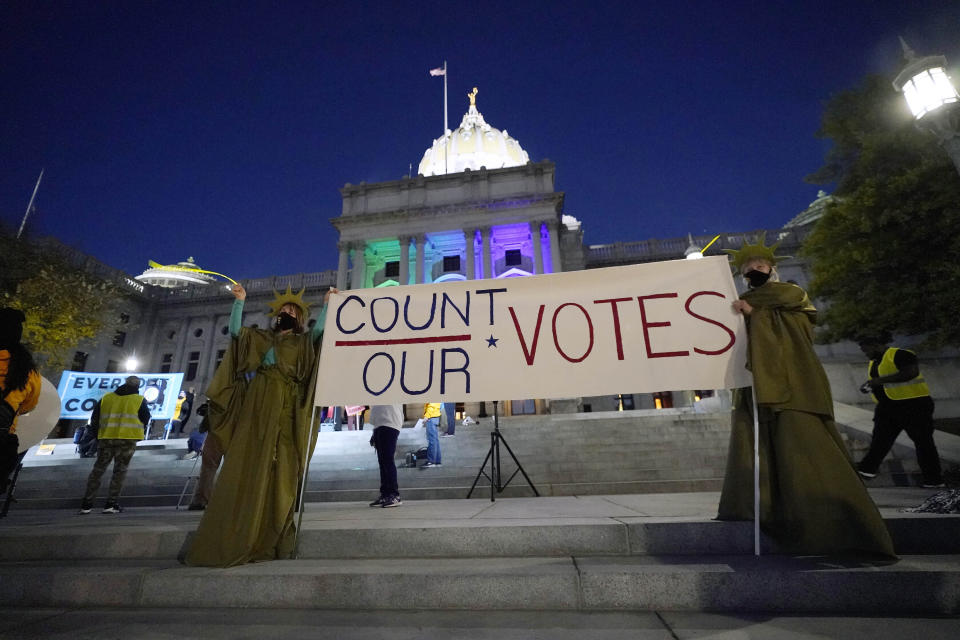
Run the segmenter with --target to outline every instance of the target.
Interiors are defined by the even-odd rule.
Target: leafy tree
[[[0,306],[10,306],[23,310],[25,315],[24,340],[30,347],[43,374],[50,378],[63,369],[72,353],[82,341],[92,339],[100,335],[111,335],[120,325],[120,315],[126,297],[115,284],[72,263],[57,253],[54,246],[24,237],[19,240],[9,230],[0,228]]]
[[[960,322],[955,318],[960,307],[960,178],[954,165],[932,135],[916,129],[902,96],[894,90],[888,77],[870,75],[857,87],[834,96],[826,104],[819,136],[833,140],[823,167],[807,179],[813,183],[836,183],[835,198],[805,243],[804,254],[812,259],[812,293],[827,303],[824,316],[825,328],[820,337],[826,341],[853,338],[862,333],[886,329],[900,334],[924,335],[927,346],[960,345]]]

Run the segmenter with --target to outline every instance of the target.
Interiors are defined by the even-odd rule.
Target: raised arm
[[[229,324],[229,329],[231,336],[238,337],[242,326],[242,315],[246,293],[243,286],[238,283],[232,287],[231,291],[236,298],[232,309]]]
[[[331,287],[324,295],[322,306],[315,323],[311,330],[311,339],[315,344],[319,342],[322,337],[328,305],[329,297],[334,293],[339,293],[339,290],[335,287]]]

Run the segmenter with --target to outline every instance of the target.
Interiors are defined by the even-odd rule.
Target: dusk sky
[[[952,0],[793,2],[333,2],[45,2],[12,0],[0,6],[0,217],[10,228],[19,225],[39,172],[45,169],[30,230],[55,237],[135,276],[152,260],[170,264],[193,255],[200,265],[239,279],[337,268],[336,233],[328,219],[340,215],[342,185],[400,179],[443,129],[443,81],[427,73],[448,60],[450,128],[459,126],[471,87],[478,86],[477,107],[488,123],[516,138],[532,159],[556,162],[557,189],[566,192],[565,212],[582,220],[587,244],[780,227],[816,198],[818,187],[803,180],[821,165],[828,143],[815,137],[824,103],[833,93],[853,87],[867,72],[896,73],[900,61],[899,34],[921,55],[944,54],[955,83],[960,76],[960,2]]]

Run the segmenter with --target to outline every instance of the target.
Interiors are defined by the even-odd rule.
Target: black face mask
[[[743,275],[753,289],[761,286],[767,282],[771,275],[758,270],[752,270]]]
[[[298,328],[298,322],[295,317],[285,312],[281,312],[277,318],[277,329],[281,331],[288,330],[292,330]]]

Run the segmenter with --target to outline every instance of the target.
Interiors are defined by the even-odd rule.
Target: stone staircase
[[[577,495],[718,490],[722,482],[729,431],[729,414],[698,414],[677,410],[531,416],[500,419],[500,432],[541,495]],[[424,428],[403,428],[397,446],[398,479],[404,499],[450,499],[466,497],[490,448],[491,417],[476,425],[458,428],[455,437],[441,439],[443,466],[427,469],[402,467],[406,453],[426,445]],[[374,452],[369,444],[370,431],[322,432],[311,462],[306,495],[308,501],[367,501],[378,492],[379,475]],[[200,470],[196,461],[179,459],[186,450],[186,439],[141,441],[129,469],[122,496],[124,505],[157,506],[176,504],[187,480]],[[28,454],[17,487],[18,508],[63,508],[76,506],[93,461],[78,458],[70,440],[48,440],[57,446],[51,456],[38,456],[33,448]],[[519,473],[500,496],[532,496],[534,494]],[[517,470],[505,446],[501,446],[502,482]],[[480,477],[474,497],[489,497],[490,480]],[[193,487],[191,482],[184,500],[188,500]]]
[[[589,495],[715,491],[721,488],[729,436],[729,413],[698,414],[687,410],[672,409],[657,411],[606,412],[500,418],[501,434],[542,496]],[[426,469],[402,467],[405,453],[426,445],[424,428],[403,428],[397,446],[398,479],[405,500],[454,499],[466,497],[489,450],[493,418],[485,418],[480,424],[457,428],[456,437],[441,439],[443,467]],[[370,431],[322,432],[311,462],[306,495],[308,501],[363,501],[377,494],[379,483],[375,454],[368,444]],[[122,494],[125,506],[163,506],[176,505],[189,479],[199,472],[197,461],[179,459],[186,451],[186,439],[141,441],[131,464]],[[37,447],[28,452],[18,484],[16,508],[71,508],[77,505],[93,460],[78,458],[71,440],[47,440],[56,445],[51,455],[38,455]],[[916,486],[920,481],[914,453],[904,435],[886,460],[878,477],[869,486]],[[838,422],[855,459],[861,458],[869,442],[870,413],[838,403]],[[954,468],[960,459],[960,437],[938,432],[937,439],[945,469]],[[506,498],[534,495],[521,474],[517,474],[500,495]],[[506,448],[501,446],[502,482],[517,470]],[[490,498],[490,480],[480,476],[472,497]],[[193,489],[192,480],[182,501],[188,501]]]
[[[172,610],[274,608],[371,611],[412,610],[601,612],[672,611],[748,611],[882,615],[960,615],[960,516],[935,516],[899,513],[892,507],[918,503],[931,492],[905,488],[898,494],[875,492],[902,559],[894,564],[860,559],[779,556],[769,540],[763,540],[764,556],[752,556],[752,523],[712,522],[718,494],[704,493],[500,499],[494,503],[480,500],[428,500],[407,503],[396,509],[370,509],[363,503],[307,503],[297,558],[224,569],[184,567],[178,561],[201,514],[163,508],[139,507],[118,515],[74,515],[74,511],[22,510],[0,524],[0,599],[10,608],[68,607],[168,608]]]

